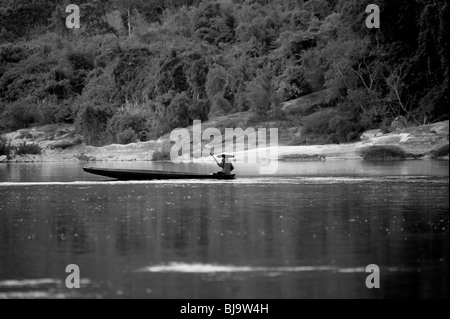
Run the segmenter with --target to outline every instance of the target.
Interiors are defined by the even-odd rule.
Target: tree
[[[132,10],[143,4],[142,0],[115,0],[115,4],[126,11],[127,17],[126,22],[127,24],[128,36],[130,36],[132,32],[132,23],[131,18]]]
[[[224,96],[226,88],[228,81],[228,76],[226,70],[219,66],[217,66],[211,69],[210,69],[207,75],[206,86],[206,91],[207,95],[212,103],[215,97],[219,95],[222,97]]]
[[[210,3],[204,2],[197,11],[194,17],[194,32],[197,37],[211,44],[218,45],[221,43],[232,43],[235,38],[235,32],[236,22],[230,7],[225,7],[219,3]]]
[[[88,102],[84,105],[83,105],[77,116],[75,123],[77,130],[84,138],[86,144],[95,146],[99,146],[103,145],[106,141],[107,137],[106,131],[108,123],[108,119],[113,116],[113,111],[111,108],[94,103]]]
[[[256,113],[256,115],[264,119],[272,115],[276,115],[280,102],[280,100],[274,86],[273,79],[273,73],[269,68],[265,68],[259,72],[256,78],[248,84],[247,89],[247,99],[250,105],[252,110]]]
[[[84,31],[89,35],[100,35],[108,33],[113,33],[117,38],[119,35],[113,27],[109,25],[108,20],[107,13],[113,9],[109,0],[88,0],[88,1],[80,5],[80,12],[81,10]]]
[[[390,101],[392,101],[392,104],[399,107],[399,108],[392,107],[392,110],[395,116],[401,115],[405,115],[407,120],[411,120],[410,98],[405,102],[403,98],[404,82],[405,70],[405,65],[401,63],[396,69],[388,68],[387,70],[388,74],[385,78],[386,83],[390,90]]]
[[[20,37],[27,36],[31,31],[37,27],[46,27],[48,26],[51,15],[58,3],[57,1],[45,0],[25,0],[21,1],[12,1],[1,6],[3,12],[0,12],[0,30],[4,29],[8,32],[12,33],[16,37]]]
[[[312,93],[311,85],[306,81],[304,73],[303,67],[296,65],[287,65],[283,73],[278,78],[278,91],[283,101],[287,101],[292,100],[307,94]]]
[[[198,100],[199,99],[203,99],[207,97],[205,88],[207,79],[207,75],[209,71],[207,63],[204,57],[199,54],[195,53],[189,55],[190,62],[187,64],[185,64],[185,73],[187,77],[187,81],[191,88],[193,93],[193,97]]]

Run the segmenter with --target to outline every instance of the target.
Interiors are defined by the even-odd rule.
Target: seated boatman
[[[223,153],[221,163],[217,163],[220,168],[221,166],[222,170],[223,171],[216,173],[219,175],[230,175],[234,168],[233,164],[229,162],[227,162],[227,156],[224,154]]]

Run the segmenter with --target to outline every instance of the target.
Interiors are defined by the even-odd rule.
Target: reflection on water
[[[7,173],[2,172],[0,186],[0,297],[51,298],[87,297],[152,298],[342,298],[436,297],[448,298],[449,267],[448,162],[435,162],[434,177],[426,167],[380,166],[359,162],[353,174],[347,174],[349,161],[332,163],[326,174],[292,174],[288,177],[244,177],[232,182],[165,181],[142,182],[115,182],[82,173],[77,165],[61,165],[52,170],[46,166],[32,165],[23,170],[9,164]],[[82,289],[74,292],[65,288],[65,269],[68,264],[78,264],[81,270]],[[365,287],[365,267],[370,264],[380,265],[382,289],[370,290]],[[304,172],[305,168],[290,163],[281,168],[287,172]],[[336,168],[337,163],[344,163],[343,173]],[[15,183],[21,173],[23,184]]]
[[[257,164],[235,163],[237,178],[244,177],[296,176],[345,176],[349,177],[362,176],[448,176],[449,161],[424,161],[372,162],[357,160],[348,160],[346,161],[311,162],[294,163],[290,162],[279,162],[277,172],[271,175],[260,175],[260,168],[267,164]],[[183,164],[140,162],[107,162],[90,164],[68,163],[12,164],[0,164],[0,183],[9,182],[58,182],[111,180],[86,173],[82,170],[82,166],[89,166],[126,169],[138,169],[161,170],[201,173],[212,173],[220,170],[214,163],[208,164]]]

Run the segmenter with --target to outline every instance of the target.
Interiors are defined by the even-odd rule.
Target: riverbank
[[[344,144],[315,145],[303,146],[288,146],[281,140],[278,147],[270,147],[246,150],[236,154],[238,161],[255,155],[261,161],[275,160],[292,161],[312,161],[358,159],[362,159],[362,151],[368,147],[381,146],[396,147],[404,151],[408,158],[423,159],[439,158],[448,161],[449,127],[449,120],[438,123],[401,129],[385,134],[380,130],[366,131],[361,137],[360,141],[354,143]],[[2,135],[2,139],[16,147],[24,143],[37,143],[42,150],[40,155],[13,155],[9,158],[0,157],[0,161],[12,163],[19,162],[60,162],[137,161],[152,161],[154,152],[159,151],[169,142],[169,135],[166,135],[155,141],[139,142],[126,145],[110,145],[102,147],[94,147],[85,145],[81,136],[77,134],[73,125],[54,124],[22,130]],[[447,154],[442,154],[437,151],[447,148]],[[201,128],[205,129],[215,123],[210,123]],[[238,144],[246,142],[242,139],[235,142]],[[192,126],[187,130],[192,132]]]

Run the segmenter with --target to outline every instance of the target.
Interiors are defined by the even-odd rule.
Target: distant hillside
[[[16,1],[5,0],[0,3],[0,132],[10,132],[38,125],[55,124],[70,124],[89,146],[100,146],[154,140],[176,128],[189,126],[193,120],[218,121],[225,116],[245,114],[248,123],[279,126],[282,143],[295,145],[355,142],[364,131],[379,128],[388,133],[394,119],[403,118],[406,126],[439,122],[448,119],[449,92],[448,27],[449,4],[444,1],[378,1],[382,16],[386,16],[381,29],[367,29],[365,22],[367,1],[329,0],[234,0],[230,1],[196,0],[78,0],[82,17],[81,30],[70,30],[65,26],[67,1],[33,0]]]
[[[402,159],[406,158],[415,159],[440,158],[448,160],[449,132],[449,121],[445,121],[427,125],[411,127],[384,132],[378,129],[364,132],[359,142],[340,144],[306,145],[293,145],[292,140],[297,138],[299,129],[295,126],[290,126],[287,120],[253,123],[251,127],[258,128],[280,127],[277,152],[267,152],[263,145],[259,145],[258,149],[248,148],[249,144],[245,137],[240,137],[233,141],[225,139],[221,140],[224,146],[232,141],[239,151],[240,147],[245,150],[243,154],[236,152],[237,161],[243,161],[247,155],[257,152],[260,160],[278,159],[284,161],[311,161],[335,159],[361,159],[366,150],[377,149],[395,149]],[[8,160],[12,162],[93,161],[138,161],[169,160],[171,144],[169,133],[163,136],[157,140],[131,143],[127,145],[120,145],[116,144],[100,147],[89,146],[84,143],[82,136],[76,133],[75,126],[68,124],[54,124],[28,129],[24,129],[0,136],[0,162]],[[253,117],[249,111],[236,114],[221,116],[210,122],[202,123],[202,132],[210,127],[219,128],[223,134],[225,128],[248,128],[248,120]],[[40,154],[16,154],[16,149],[23,148],[24,144],[29,149],[41,149]],[[208,139],[202,140],[201,145],[193,144],[193,130],[191,126],[187,128],[191,139],[191,151],[196,145],[200,148],[209,143]],[[276,142],[267,134],[266,147],[270,146],[269,142]],[[14,150],[4,155],[5,147]]]

